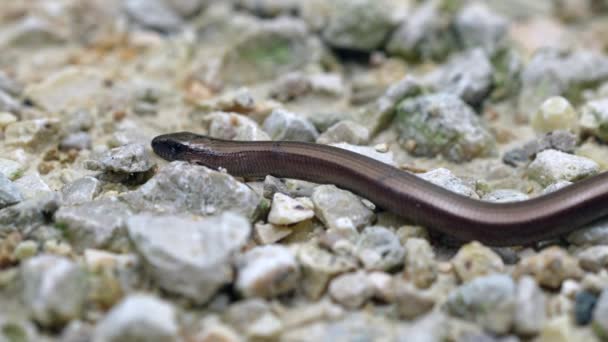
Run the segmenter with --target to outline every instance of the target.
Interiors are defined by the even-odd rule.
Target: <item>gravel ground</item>
[[[603,0],[472,1],[428,0],[49,0],[41,1],[5,1],[0,12],[0,341],[581,341],[608,340],[608,220],[599,221],[560,238],[531,245],[495,249],[474,241],[462,242],[412,224],[341,188],[291,179],[237,179],[225,173],[180,161],[168,163],[150,151],[150,139],[159,134],[185,130],[233,140],[294,140],[333,145],[375,158],[467,197],[494,202],[522,201],[561,188],[608,169],[608,66],[608,7]]]

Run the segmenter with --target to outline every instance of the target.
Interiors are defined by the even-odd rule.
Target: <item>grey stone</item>
[[[514,328],[517,333],[523,335],[537,335],[545,324],[546,316],[546,296],[532,277],[525,276],[520,278],[517,285],[517,289],[515,305],[515,309]]]
[[[335,254],[312,243],[307,243],[297,249],[297,259],[300,264],[302,273],[302,278],[301,287],[303,292],[311,299],[318,299],[323,293],[327,285],[331,278],[338,274],[351,271],[357,268],[357,260],[351,256]]]
[[[350,120],[342,120],[330,127],[318,137],[316,142],[320,144],[329,144],[342,142],[354,145],[362,145],[368,143],[370,136],[370,132],[366,127]]]
[[[494,71],[490,59],[484,50],[477,48],[451,57],[446,64],[429,75],[426,79],[434,88],[441,92],[452,94],[457,96],[470,105],[475,106],[480,105],[490,92],[493,85],[493,75]]]
[[[206,117],[206,121],[208,128],[208,132],[209,136],[221,139],[230,140],[271,140],[270,136],[260,128],[260,126],[254,121],[246,116],[233,113],[215,112],[210,114]]]
[[[398,82],[390,86],[383,95],[378,98],[373,104],[358,113],[360,122],[370,129],[370,134],[374,135],[387,126],[393,119],[396,113],[395,109],[399,103],[406,98],[420,95],[423,91],[423,84],[413,77],[409,75]]]
[[[422,291],[411,284],[397,279],[394,283],[394,290],[393,299],[396,304],[398,313],[400,317],[408,320],[415,319],[427,313],[434,307],[436,299],[429,293]]]
[[[339,229],[342,224],[338,221],[349,220],[352,225],[358,229],[370,224],[374,216],[373,212],[361,202],[359,198],[350,192],[339,189],[333,185],[322,185],[315,188],[311,198],[315,206],[315,212],[317,217],[329,228]]]
[[[489,331],[496,333],[505,333],[509,331],[514,319],[516,296],[516,287],[510,276],[499,274],[480,277],[462,285],[450,293],[445,304],[448,313],[454,316],[468,320],[480,325]]]
[[[87,281],[85,271],[77,264],[64,257],[49,255],[42,255],[31,258],[24,263],[21,270],[24,287],[23,294],[23,301],[33,317],[39,323],[46,326],[60,325],[78,317],[83,309],[87,295]]]
[[[470,48],[479,47],[483,48],[488,54],[492,55],[496,50],[504,45],[508,33],[509,23],[507,19],[490,9],[485,3],[479,2],[472,2],[464,6],[456,15],[454,19],[454,28],[462,47],[466,49]]]
[[[40,227],[51,222],[51,218],[60,205],[60,198],[55,192],[47,192],[37,197],[25,200],[17,204],[0,210],[0,236],[4,235],[13,231],[19,231],[26,235],[34,231]]]
[[[38,172],[30,172],[15,180],[14,184],[20,191],[24,198],[28,199],[37,197],[44,194],[52,191],[51,189],[44,180]]]
[[[309,64],[314,63],[320,58],[321,45],[319,40],[308,32],[306,24],[294,18],[284,17],[255,24],[246,31],[241,31],[236,43],[229,48],[223,57],[219,73],[224,81],[230,84],[245,84],[273,79],[288,72],[298,70]]]
[[[172,213],[188,212],[197,215],[210,215],[220,213],[229,210],[233,210],[248,217],[253,217],[261,197],[250,188],[244,184],[237,181],[228,174],[212,170],[205,167],[181,161],[174,161],[164,167],[152,178],[145,184],[135,191],[126,194],[122,197],[131,205],[139,210],[145,210]]]
[[[296,288],[297,283],[299,279],[299,267],[297,263],[295,255],[289,248],[279,245],[267,245],[253,248],[237,257],[236,261],[237,273],[238,275],[235,284],[238,291],[246,297],[272,297],[289,292]]]
[[[327,23],[322,32],[323,37],[326,42],[333,47],[357,50],[370,51],[380,46],[383,42],[394,24],[392,17],[392,3],[384,0],[379,1],[369,0],[337,0],[330,3],[329,7]]]
[[[4,72],[0,72],[0,90],[1,90],[8,94],[12,96],[16,96],[16,97],[20,96],[23,90],[23,87],[19,82],[12,78]]]
[[[608,246],[603,245],[599,245],[590,247],[584,250],[577,255],[579,259],[579,263],[582,268],[588,271],[597,272],[605,268],[608,264]]]
[[[138,23],[145,27],[165,31],[170,31],[177,30],[183,23],[181,17],[163,0],[128,0],[124,2],[126,13]]]
[[[608,99],[598,99],[600,100],[591,101],[587,103],[582,107],[580,121],[581,128],[587,132],[589,132],[603,141],[608,141]]]
[[[589,51],[581,51],[565,52],[552,49],[544,49],[537,52],[524,69],[521,75],[522,87],[519,98],[519,110],[524,113],[533,113],[549,96],[563,96],[570,99],[579,99],[582,91],[587,87],[591,87],[608,79],[608,58],[604,55]]]
[[[528,167],[528,176],[543,186],[547,186],[558,181],[576,181],[599,173],[599,164],[590,159],[550,149],[538,153],[534,161]]]
[[[0,173],[0,209],[4,208],[11,205],[16,204],[22,201],[23,197],[20,191],[16,185],[12,182],[2,173]]]
[[[416,287],[425,289],[431,286],[436,280],[438,276],[438,268],[433,249],[426,239],[412,237],[407,239],[404,246],[405,250],[405,255],[404,278],[413,283]]]
[[[270,16],[274,17],[275,16],[297,13],[300,4],[298,0],[238,0],[237,3],[242,6],[246,9],[259,15],[267,17]]]
[[[574,312],[576,323],[579,325],[586,325],[590,323],[593,317],[593,310],[597,302],[598,298],[595,294],[585,290],[577,293],[575,297],[575,308]]]
[[[577,136],[570,132],[562,130],[557,130],[545,134],[541,137],[528,142],[522,146],[511,150],[505,153],[503,157],[503,162],[508,165],[515,166],[525,165],[532,161],[537,154],[548,149],[552,149],[568,153],[574,153],[577,143]]]
[[[11,180],[17,179],[21,177],[25,170],[24,166],[18,162],[8,159],[0,158],[0,172],[6,176]]]
[[[328,292],[333,300],[349,309],[355,309],[362,306],[367,300],[371,298],[374,293],[374,289],[370,281],[367,273],[363,271],[357,271],[359,272],[348,273],[340,275],[333,279],[329,285]]]
[[[18,146],[33,149],[37,149],[51,144],[59,138],[59,127],[60,121],[56,119],[52,119],[42,118],[43,119],[38,119],[19,121],[8,125],[5,130],[5,134],[6,144]]]
[[[461,195],[472,198],[478,199],[479,197],[476,193],[474,188],[453,174],[450,170],[443,168],[438,168],[416,175],[423,179],[436,185]]]
[[[72,133],[63,138],[59,146],[60,149],[66,151],[73,150],[71,149],[78,150],[91,149],[92,139],[89,133],[85,132],[78,132],[76,133]]]
[[[608,289],[603,289],[599,297],[596,305],[593,311],[593,320],[592,324],[596,333],[600,338],[604,339],[608,338]]]
[[[529,196],[517,190],[511,189],[498,189],[486,194],[482,198],[483,200],[491,202],[502,203],[522,201],[527,200]]]
[[[474,279],[478,277],[496,273],[502,273],[504,270],[504,264],[501,258],[491,249],[475,241],[462,245],[457,254],[453,257],[451,261],[455,272],[462,282],[466,282]]]
[[[491,155],[495,148],[495,140],[480,119],[468,105],[455,95],[438,93],[404,100],[397,107],[397,120],[396,124],[400,134],[400,140],[411,153],[418,156],[427,156],[431,157],[439,154],[452,161],[457,162],[467,161],[477,157],[485,157]]]
[[[144,214],[133,216],[127,221],[129,235],[136,249],[140,254],[148,266],[153,277],[160,287],[170,292],[181,295],[197,303],[205,303],[210,300],[220,287],[231,282],[234,276],[232,266],[233,256],[247,241],[251,232],[251,225],[242,215],[227,212],[217,216],[206,218],[193,218],[177,216],[156,216],[149,214]]]
[[[544,188],[542,192],[543,195],[546,194],[559,190],[573,184],[572,182],[568,181],[558,181],[556,182],[551,184]]]
[[[150,295],[144,294],[130,294],[115,306],[97,325],[95,329],[92,342],[119,342],[123,341],[144,342],[173,342],[182,340],[179,334],[179,327],[177,321],[177,313],[171,304]]]
[[[275,193],[279,192],[287,195],[291,197],[311,197],[313,193],[314,189],[318,184],[313,183],[305,181],[294,179],[280,179],[269,175],[264,178],[264,197],[268,198],[272,198]]]
[[[264,130],[268,133],[273,140],[282,140],[295,141],[314,142],[317,138],[319,134],[314,126],[305,118],[281,109],[275,109],[265,120],[263,126]]]
[[[152,159],[151,154],[145,145],[137,143],[132,143],[112,149],[99,155],[95,160],[88,161],[85,165],[89,170],[99,170],[104,172],[123,173],[142,173],[150,171],[156,164]]]
[[[0,91],[0,111],[7,112],[16,113],[20,113],[21,109],[21,104],[14,98],[9,94],[1,90]]]
[[[428,1],[421,4],[413,10],[406,20],[397,28],[391,36],[387,44],[386,48],[389,53],[399,55],[408,59],[421,60],[435,59],[440,60],[458,47],[457,39],[451,26],[452,22],[450,14],[441,9],[442,4],[441,1]]]
[[[61,190],[63,205],[74,205],[92,201],[96,195],[100,194],[101,188],[101,182],[97,178],[89,176],[85,176],[65,185]]]
[[[274,193],[272,204],[268,217],[268,222],[278,225],[288,225],[293,224],[313,218],[314,216],[313,206],[309,199],[305,198],[301,199],[294,199],[281,193]]]
[[[372,226],[364,229],[359,238],[356,245],[355,253],[363,265],[366,270],[373,270],[388,271],[404,263],[405,250],[401,244],[397,235],[391,230],[387,228],[378,226]]]
[[[604,219],[601,219],[586,226],[572,232],[566,236],[566,239],[569,243],[581,246],[586,245],[608,245],[608,220]]]
[[[121,237],[124,237],[124,230],[126,219],[131,215],[131,211],[127,205],[119,200],[110,198],[106,198],[70,206],[62,206],[54,215],[56,227],[60,227],[65,237],[70,241],[73,246],[79,250],[83,250],[87,248],[98,248],[109,247],[114,243],[119,241]]]

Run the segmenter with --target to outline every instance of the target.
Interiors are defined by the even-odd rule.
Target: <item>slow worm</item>
[[[526,244],[561,235],[608,215],[608,173],[599,174],[554,192],[524,201],[508,203],[494,203],[471,199],[454,193],[426,181],[414,175],[362,155],[334,147],[309,143],[281,141],[226,141],[186,132],[158,136],[152,140],[153,151],[166,160],[183,160],[203,165],[214,169],[225,168],[231,175],[246,177],[262,177],[267,175],[307,180],[312,182],[333,184],[358,194],[370,200],[380,207],[407,218],[413,223],[437,230],[462,240],[477,240],[488,245],[503,246]]]

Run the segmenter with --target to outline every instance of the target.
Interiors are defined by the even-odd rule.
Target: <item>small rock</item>
[[[124,237],[124,228],[126,220],[132,213],[128,206],[124,203],[118,200],[109,198],[105,198],[95,201],[85,202],[82,204],[71,206],[62,206],[55,214],[55,218],[56,226],[60,228],[65,236],[71,243],[75,247],[79,250],[83,250],[87,248],[99,248],[108,247],[119,241],[119,238]]]
[[[315,188],[317,184],[305,181],[294,179],[280,179],[269,175],[264,178],[264,197],[268,198],[272,198],[275,193],[279,192],[287,195],[291,197],[311,197]]]
[[[268,216],[268,222],[278,225],[289,225],[310,219],[314,216],[314,212],[312,209],[312,205],[307,205],[301,201],[292,198],[281,193],[276,193],[274,194],[270,212]]]
[[[74,205],[92,201],[96,195],[100,194],[101,188],[101,182],[97,178],[89,176],[85,176],[65,185],[61,190],[63,205]]]
[[[409,75],[398,82],[390,86],[383,95],[378,98],[370,107],[359,112],[358,119],[364,126],[369,128],[371,135],[375,134],[390,124],[396,113],[396,108],[399,103],[406,98],[418,96],[423,92],[423,86],[418,80]]]
[[[424,289],[429,287],[434,283],[437,278],[438,272],[437,267],[437,263],[435,259],[435,254],[431,246],[427,240],[419,238],[408,238],[405,243],[405,264],[403,276],[409,281],[419,288]]]
[[[35,149],[45,146],[58,139],[59,131],[59,120],[55,119],[35,119],[33,120],[26,120],[16,122],[7,126],[5,130],[5,134],[6,144]]]
[[[167,342],[180,341],[176,310],[169,303],[147,294],[130,294],[119,303],[96,325],[92,342],[142,341],[159,342]]]
[[[16,97],[20,96],[23,90],[23,86],[17,81],[5,73],[4,72],[0,72],[0,89],[8,94]]]
[[[397,166],[393,158],[393,152],[378,152],[374,147],[353,145],[346,143],[335,143],[330,146],[337,147],[343,149],[360,154],[365,156],[379,161],[392,166]]]
[[[335,275],[353,270],[357,268],[357,260],[350,256],[334,254],[320,247],[313,243],[307,243],[299,248],[297,254],[297,258],[300,264],[302,273],[302,289],[307,296],[311,299],[318,299],[323,293],[330,279]]]
[[[505,333],[509,331],[514,319],[516,296],[516,288],[514,282],[509,276],[501,274],[495,274],[476,278],[454,290],[450,293],[445,304],[447,310],[451,315],[475,322],[489,331],[500,334]]]
[[[604,339],[608,338],[608,289],[604,289],[601,293],[593,310],[593,320],[592,324],[594,329],[596,333],[600,338]]]
[[[310,34],[305,23],[293,17],[285,17],[257,22],[245,31],[241,31],[237,41],[228,49],[223,58],[218,73],[227,84],[246,84],[274,79],[279,76],[292,71],[299,70],[309,64],[316,62],[321,57],[321,43],[315,36]]]
[[[137,143],[133,143],[112,149],[100,155],[96,160],[88,161],[85,165],[88,170],[97,170],[105,172],[124,173],[144,173],[150,171],[156,164],[152,159],[151,155],[146,146]]]
[[[244,246],[249,237],[251,228],[249,222],[242,216],[228,212],[221,215],[207,218],[188,218],[176,216],[156,216],[149,214],[143,214],[130,217],[127,222],[129,235],[135,247],[149,267],[153,277],[160,287],[170,292],[180,294],[197,303],[206,303],[216,292],[220,287],[232,281],[234,275],[231,265],[234,253]]]
[[[359,272],[348,273],[338,276],[331,281],[328,291],[333,300],[349,309],[355,309],[362,306],[365,302],[373,296],[374,292],[374,288],[368,278],[368,274],[363,271],[357,271]]]
[[[7,112],[16,113],[20,113],[22,109],[20,104],[14,97],[7,93],[1,90],[0,91],[0,111]]]
[[[384,1],[362,0],[337,0],[328,5],[328,14],[327,24],[322,32],[322,36],[328,44],[334,47],[348,49],[370,51],[380,46],[393,26],[392,13],[393,7],[391,2]]]
[[[580,125],[583,130],[590,133],[604,141],[608,141],[608,99],[601,99],[599,100],[591,101],[584,105],[581,110]]]
[[[145,184],[134,191],[127,193],[123,197],[131,206],[141,211],[157,211],[167,213],[179,213],[186,212],[201,216],[216,214],[226,211],[234,211],[249,217],[253,217],[261,197],[246,185],[237,181],[228,174],[212,170],[203,166],[195,165],[182,161],[174,161],[165,166]]]
[[[482,49],[478,48],[450,58],[448,62],[443,66],[429,75],[426,80],[436,89],[442,92],[455,95],[459,97],[468,104],[472,106],[478,106],[488,95],[493,85],[493,67],[486,53]]]
[[[397,306],[397,310],[400,317],[409,320],[417,318],[429,312],[434,306],[436,300],[429,294],[422,291],[408,283],[402,281],[394,282],[394,289],[393,300]]]
[[[533,278],[529,276],[524,276],[519,279],[517,285],[516,302],[515,311],[514,328],[517,333],[521,335],[535,335],[539,333],[545,323],[546,317],[546,297]]]
[[[25,171],[25,167],[21,164],[15,161],[8,159],[0,158],[0,172],[10,179],[14,181],[22,176],[24,171]]]
[[[458,162],[468,161],[474,158],[488,156],[494,152],[495,139],[484,126],[481,120],[468,105],[458,97],[450,94],[437,93],[404,100],[398,105],[396,123],[399,133],[401,142],[409,152],[417,156],[427,156],[432,157],[439,154],[451,161]]]
[[[537,110],[542,103],[550,96],[564,96],[570,98],[580,98],[582,90],[586,89],[591,84],[598,84],[608,79],[608,59],[605,55],[587,50],[565,51],[554,49],[539,49],[523,70],[521,76],[521,88],[519,98],[519,110],[523,113],[531,113]]]
[[[542,194],[547,194],[561,189],[573,184],[572,182],[568,181],[559,181],[549,185],[543,189]]]
[[[446,189],[464,196],[477,199],[479,197],[476,193],[474,188],[467,184],[461,179],[455,176],[450,170],[443,168],[437,168],[424,173],[416,174],[421,178],[438,186],[442,187]]]
[[[258,141],[271,140],[270,136],[260,128],[260,126],[253,120],[245,116],[233,113],[215,112],[208,115],[205,120],[207,127],[209,136],[220,139],[231,140],[251,140]]]
[[[16,204],[22,201],[23,197],[20,191],[16,185],[12,182],[2,173],[0,173],[0,209],[4,208],[8,206]]]
[[[472,2],[465,5],[456,15],[454,22],[454,27],[460,43],[465,49],[477,47],[482,47],[488,54],[492,55],[497,49],[503,45],[507,36],[509,25],[508,20],[499,14],[490,9],[485,3],[479,2]]]
[[[236,264],[238,276],[235,283],[236,287],[240,293],[247,297],[253,297],[253,296],[270,298],[291,291],[296,287],[299,276],[299,270],[295,256],[291,250],[286,247],[278,245],[263,246],[256,247],[248,251],[237,257]]]
[[[89,133],[85,132],[78,132],[76,133],[72,133],[63,138],[59,145],[59,149],[63,151],[91,149],[92,143],[92,139]]]
[[[482,198],[483,200],[491,202],[500,203],[515,202],[527,200],[529,196],[517,190],[511,189],[498,189],[486,194]]]
[[[341,225],[338,221],[345,219],[349,219],[356,228],[361,228],[370,224],[374,216],[373,212],[361,202],[359,198],[350,192],[339,189],[333,185],[322,185],[315,188],[311,198],[314,204],[316,216],[330,229],[339,229]]]
[[[538,111],[537,110],[531,119],[531,125],[535,131],[542,133],[546,133],[557,130],[568,130],[574,132],[578,131],[578,115],[568,100],[560,96],[552,97],[543,102]]]
[[[5,127],[18,121],[18,119],[14,114],[7,112],[0,112],[0,131],[4,131]]]
[[[86,273],[75,263],[66,258],[50,255],[41,255],[28,260],[23,264],[21,269],[24,287],[23,294],[23,301],[35,320],[39,323],[46,326],[61,325],[73,319],[78,318],[83,309],[87,295],[87,286]]]
[[[124,2],[124,4],[127,14],[140,24],[145,27],[163,31],[170,31],[177,30],[183,23],[181,17],[163,0],[128,0]]]
[[[34,241],[30,240],[26,240],[19,243],[14,250],[13,255],[14,259],[18,261],[23,261],[32,257],[36,255],[38,251],[38,243]]]
[[[51,188],[46,183],[38,172],[32,172],[25,175],[14,181],[14,184],[19,190],[25,199],[35,198],[46,193],[52,192]]]
[[[374,270],[387,271],[392,269],[397,266],[401,265],[404,261],[405,251],[396,234],[391,230],[384,227],[376,226],[368,227],[362,232],[356,245],[355,253],[363,265],[366,270]]]
[[[570,255],[564,250],[557,247],[549,247],[535,255],[524,258],[516,265],[514,272],[514,277],[519,277],[523,275],[532,275],[540,285],[546,287],[553,289],[558,289],[564,280],[572,278],[575,279],[580,279],[584,274],[578,264],[578,260]]]
[[[347,120],[342,120],[330,127],[318,137],[316,142],[320,144],[329,144],[342,142],[354,145],[361,145],[366,144],[369,140],[370,134],[367,128],[353,121]]]
[[[420,4],[412,10],[408,17],[394,32],[388,41],[386,48],[389,53],[398,55],[410,60],[442,60],[452,51],[459,47],[453,30],[451,16],[449,12],[442,9],[442,3],[438,1],[429,1]]]
[[[526,165],[535,158],[537,154],[545,150],[552,149],[572,154],[577,146],[577,137],[574,133],[567,131],[559,130],[550,132],[537,139],[530,141],[520,148],[516,148],[505,153],[503,157],[503,162],[512,166]]]
[[[569,243],[581,246],[588,245],[608,245],[608,220],[604,219],[601,219],[586,226],[574,231],[566,236],[566,239]]]
[[[497,273],[503,272],[504,268],[504,264],[501,258],[493,251],[489,248],[484,246],[478,242],[474,241],[461,247],[452,260],[453,265],[456,273],[463,283],[472,280],[477,277]]]
[[[560,181],[574,181],[594,175],[599,172],[599,167],[597,163],[589,159],[565,153],[555,150],[550,149],[538,153],[535,160],[528,166],[528,173],[529,177],[544,186]]]
[[[96,69],[84,67],[67,67],[49,75],[41,82],[34,82],[25,89],[25,96],[39,106],[43,108],[50,113],[68,112],[82,108],[88,108],[93,104],[98,103],[99,99],[105,97],[107,89],[104,84],[105,78],[103,74]]]
[[[588,271],[597,272],[602,269],[608,266],[608,246],[602,245],[587,248],[577,255],[579,259],[579,263],[582,268]]]
[[[576,294],[575,301],[575,307],[574,314],[577,325],[585,325],[589,324],[592,320],[593,316],[593,311],[596,305],[598,298],[596,295],[588,291],[581,291]]]
[[[274,140],[300,141],[307,142],[314,142],[319,135],[315,127],[305,118],[281,109],[276,109],[265,119],[263,126],[264,129],[270,136]]]
[[[256,223],[254,226],[254,238],[259,244],[266,245],[275,243],[292,234],[294,232],[291,228],[269,224]]]
[[[32,233],[42,226],[51,223],[50,219],[58,208],[60,198],[55,192],[47,192],[37,197],[25,200],[19,203],[0,210],[0,236],[15,231],[19,231],[25,235]]]

